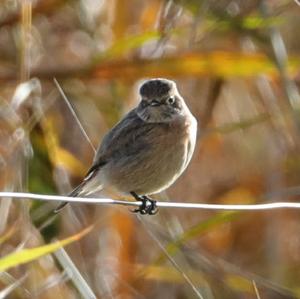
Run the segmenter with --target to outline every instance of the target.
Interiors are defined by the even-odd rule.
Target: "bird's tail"
[[[83,181],[82,183],[77,186],[74,190],[70,192],[67,196],[72,197],[76,197],[80,194],[83,189],[83,188],[86,183],[86,181]],[[69,205],[69,202],[62,202],[58,207],[57,206],[53,212],[56,214],[60,212],[68,203]]]
[[[86,196],[91,195],[89,194],[97,192],[103,189],[103,185],[98,181],[97,177],[98,169],[95,169],[91,168],[91,169],[88,173],[85,178],[72,192],[68,194],[69,197]],[[52,212],[56,213],[59,213],[69,202],[63,202]]]

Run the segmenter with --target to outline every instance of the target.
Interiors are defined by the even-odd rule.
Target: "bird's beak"
[[[152,100],[150,103],[150,106],[158,106],[162,104],[160,102],[156,100]]]

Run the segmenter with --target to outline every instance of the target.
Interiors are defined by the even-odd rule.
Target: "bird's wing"
[[[138,135],[144,134],[145,130],[143,127],[144,122],[137,116],[135,108],[133,109],[118,123],[105,135],[100,145],[97,150],[92,166],[87,173],[84,179],[68,196],[72,196],[75,197],[83,194],[87,191],[91,191],[95,187],[92,179],[96,177],[97,173],[101,168],[103,166],[110,161],[111,158],[118,152],[124,155],[131,151],[137,151],[141,145],[144,147],[144,144],[138,143],[134,144],[134,140],[140,136]],[[69,202],[63,202],[53,211],[57,213],[63,209]],[[101,187],[100,182],[97,182],[97,190]],[[130,147],[127,145],[130,144]]]
[[[100,146],[99,146],[94,159],[93,165],[90,170],[88,174],[89,174],[110,161],[110,159],[115,158],[118,156],[124,156],[133,155],[139,151],[149,149],[149,145],[145,139],[146,134],[152,129],[155,124],[147,123],[140,119],[137,114],[135,109],[133,109],[118,123],[105,135]]]

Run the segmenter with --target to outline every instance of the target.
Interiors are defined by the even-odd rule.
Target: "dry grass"
[[[300,168],[299,117],[299,89],[300,43],[298,35],[300,8],[295,1],[185,0],[177,1],[145,0],[41,1],[4,1],[0,5],[0,168],[1,191],[27,191],[48,194],[67,194],[83,177],[93,159],[93,151],[52,79],[59,82],[95,148],[103,134],[127,111],[137,103],[136,87],[143,78],[163,76],[175,80],[201,126],[197,148],[191,164],[183,177],[159,198],[223,204],[254,204],[263,201],[297,201]],[[264,299],[299,298],[300,245],[299,240],[300,224],[298,211],[243,212],[227,214],[197,210],[161,210],[157,216],[138,218],[123,207],[109,207],[74,204],[56,217],[52,217],[53,203],[22,200],[0,199],[0,252],[2,257],[22,248],[32,248],[78,233],[92,223],[95,229],[85,237],[56,253],[0,273],[0,298],[121,298],[260,298]]]

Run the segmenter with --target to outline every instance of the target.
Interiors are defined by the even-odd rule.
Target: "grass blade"
[[[8,270],[10,268],[32,261],[55,251],[60,248],[78,240],[91,231],[93,227],[91,226],[72,236],[63,240],[55,242],[51,244],[46,245],[30,249],[24,249],[20,251],[12,253],[0,259],[0,272]]]

